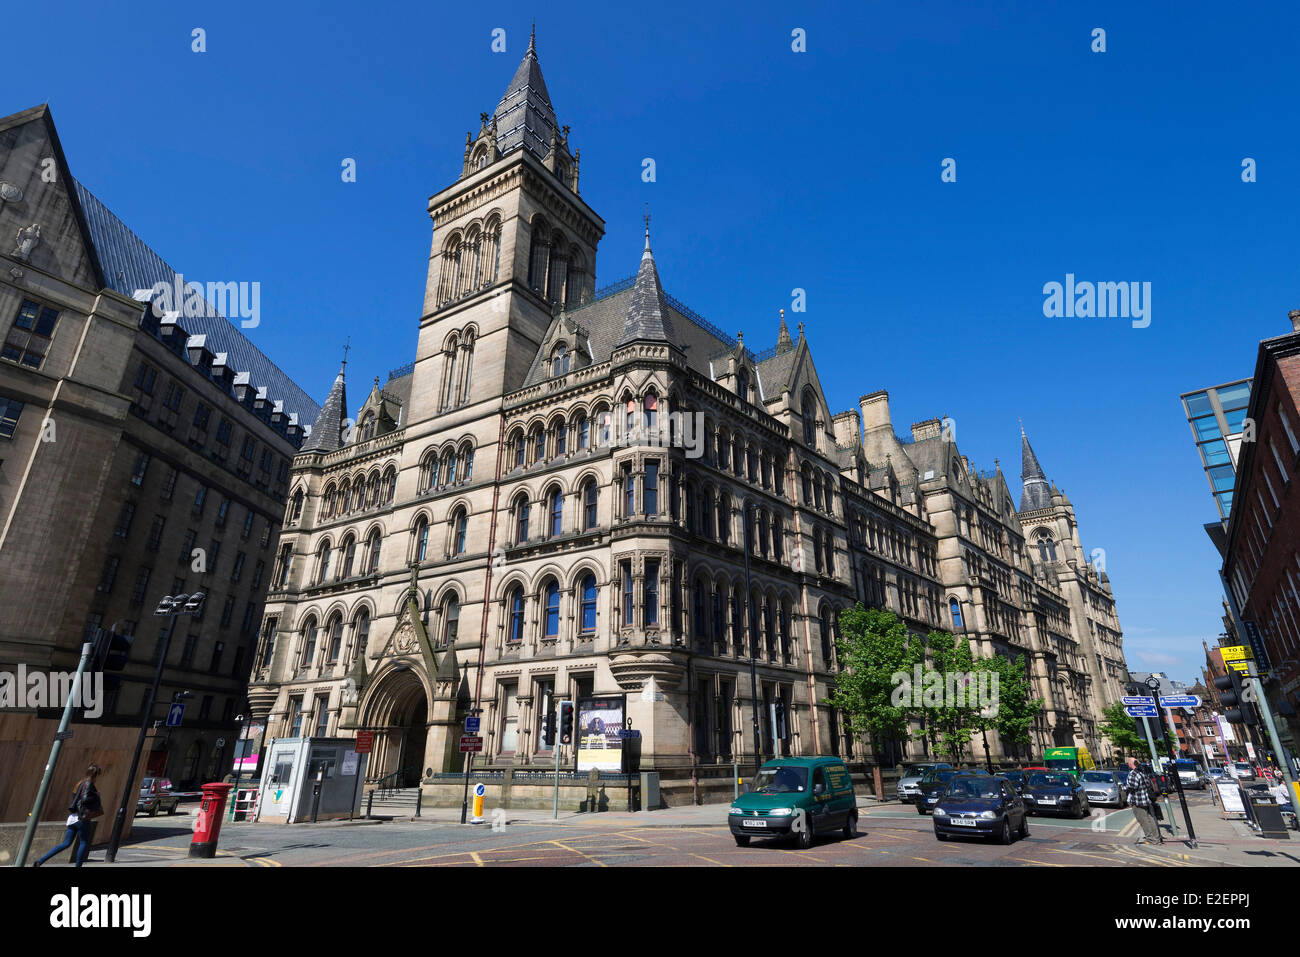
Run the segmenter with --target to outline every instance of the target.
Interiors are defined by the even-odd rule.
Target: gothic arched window
[[[515,540],[517,545],[527,544],[529,533],[529,523],[531,506],[527,496],[523,495],[516,500],[515,510],[516,530],[516,536]]]
[[[368,541],[368,553],[366,571],[368,574],[372,574],[378,570],[381,542],[381,537],[378,529],[371,532]]]
[[[581,632],[590,634],[595,632],[596,627],[597,597],[596,579],[594,575],[588,574],[583,578],[580,586],[581,598]]]
[[[560,597],[558,584],[553,578],[547,585],[544,591],[544,604],[545,612],[544,637],[552,639],[558,637]]]
[[[417,522],[414,531],[414,560],[418,562],[422,562],[426,559],[428,540],[428,520],[422,515]]]
[[[560,376],[568,373],[570,369],[570,355],[564,342],[557,344],[553,352],[552,359],[552,368],[551,372],[552,376]]]
[[[949,603],[952,622],[954,629],[964,629],[964,622],[959,600],[955,597],[950,599]]]
[[[1042,562],[1052,562],[1057,560],[1056,546],[1050,534],[1045,530],[1040,530],[1036,540]]]
[[[811,388],[806,388],[801,399],[801,411],[805,444],[815,447],[816,443],[815,416],[816,401],[815,394]]]
[[[459,600],[455,594],[450,594],[444,602],[443,611],[443,644],[450,646],[456,641],[458,632],[459,610]]]
[[[518,642],[522,640],[524,620],[524,600],[522,587],[516,586],[510,593],[507,604],[509,611],[509,622],[507,634],[507,640],[511,642]]]
[[[595,529],[598,523],[598,488],[594,479],[587,481],[583,488],[584,529],[588,530]]]
[[[559,489],[555,489],[550,493],[549,504],[550,526],[550,537],[557,537],[563,533],[563,499]]]
[[[463,507],[456,511],[453,520],[454,535],[452,549],[452,555],[460,555],[464,554],[466,546],[467,522],[467,514]]]

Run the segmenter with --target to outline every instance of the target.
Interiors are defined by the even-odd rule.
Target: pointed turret
[[[645,246],[624,322],[623,333],[619,342],[620,346],[636,341],[653,341],[672,342],[672,328],[664,295],[650,245],[648,219],[647,217]]]
[[[536,54],[535,26],[527,50],[508,87],[492,115],[497,127],[496,135],[499,151],[504,155],[522,147],[526,148],[540,160],[544,160],[550,151],[552,137],[558,126]]]
[[[786,351],[792,348],[794,344],[784,317],[784,309],[780,309],[780,319],[777,344],[777,349],[778,353]]]
[[[1052,505],[1050,486],[1021,424],[1022,446],[1022,479],[1023,491],[1019,510],[1022,512],[1048,508]]]
[[[327,452],[336,450],[343,446],[346,429],[346,420],[345,361],[312,428],[311,433],[301,449],[305,452],[310,451]]]

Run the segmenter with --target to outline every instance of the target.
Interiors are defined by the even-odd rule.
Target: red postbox
[[[189,849],[189,857],[210,858],[215,856],[225,806],[233,785],[224,783],[210,783],[202,785],[202,799],[194,821],[192,842]]]

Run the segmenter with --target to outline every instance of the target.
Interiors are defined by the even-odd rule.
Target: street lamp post
[[[201,612],[206,595],[199,592],[192,595],[164,596],[155,610],[155,616],[169,618],[169,624],[164,636],[153,681],[145,703],[141,725],[130,770],[123,787],[122,797],[115,818],[106,857],[107,862],[114,863],[120,844],[128,805],[135,782],[139,761],[165,663],[168,649],[173,632],[176,618],[182,615],[191,615]]]

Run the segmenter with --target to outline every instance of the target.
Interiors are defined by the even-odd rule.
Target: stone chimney
[[[863,427],[868,432],[883,428],[892,428],[887,391],[882,390],[863,396],[859,399]]]
[[[861,441],[861,417],[856,409],[839,413],[832,417],[832,426],[836,444],[843,448],[852,448],[858,446]]]
[[[918,423],[914,423],[911,427],[911,433],[914,441],[921,441],[927,439],[939,437],[942,433],[942,424],[940,419],[935,418]]]
[[[1289,312],[1289,319],[1291,320],[1293,327],[1293,331],[1300,332],[1300,310],[1293,310]]]

